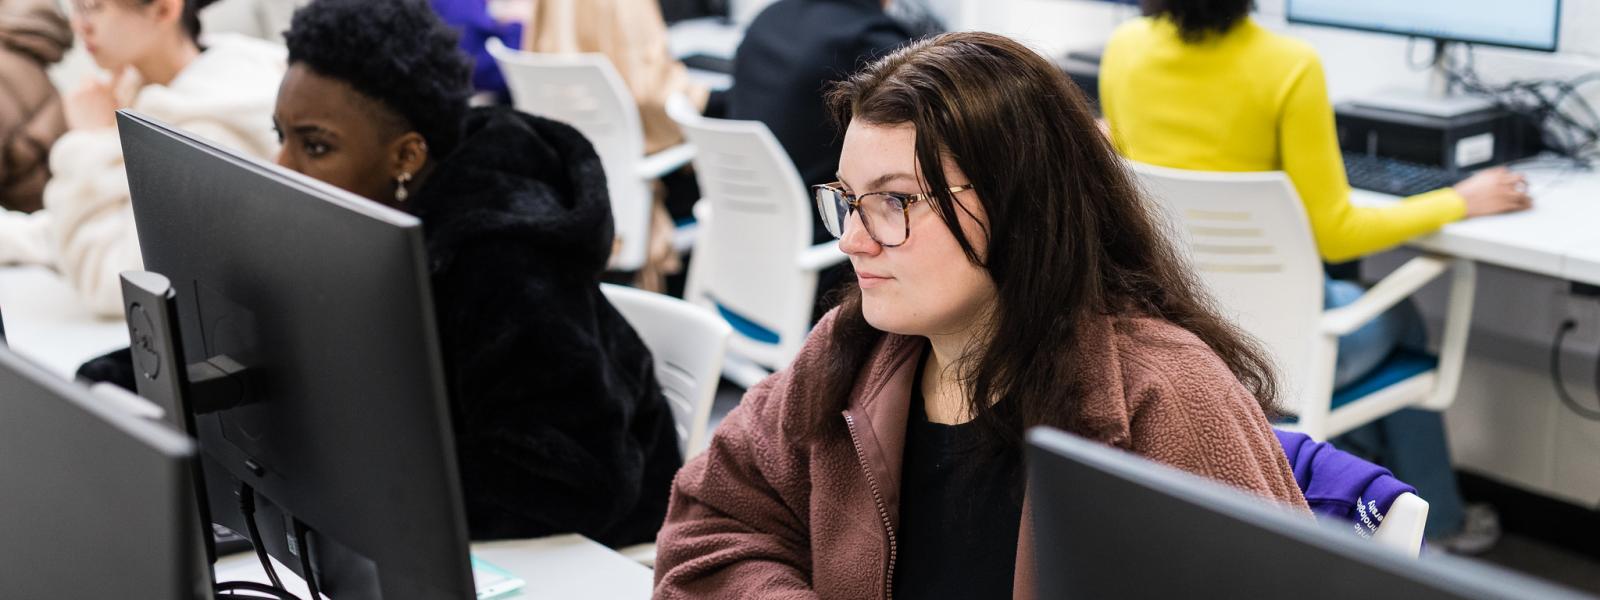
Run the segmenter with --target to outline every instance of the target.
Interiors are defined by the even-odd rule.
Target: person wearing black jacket
[[[671,480],[681,463],[672,416],[656,380],[649,350],[597,287],[611,249],[612,221],[602,165],[589,142],[570,126],[502,108],[468,109],[469,60],[455,47],[455,34],[420,0],[316,0],[296,13],[286,37],[290,67],[281,85],[274,120],[283,142],[277,163],[370,199],[417,215],[423,223],[469,531],[473,539],[523,538],[575,531],[612,547],[652,541],[664,518]],[[108,366],[90,364],[85,375],[105,374]]]
[[[886,0],[779,0],[762,11],[749,26],[733,60],[734,87],[712,99],[711,105],[723,108],[728,119],[760,121],[765,124],[788,154],[806,187],[835,181],[842,142],[824,105],[826,87],[847,77],[868,62],[913,39],[911,31],[885,13]],[[853,277],[848,262],[821,271],[811,320],[817,321],[831,306],[834,290]],[[805,212],[811,214],[813,243],[823,243],[833,239],[809,203]]]
[[[764,122],[789,155],[807,187],[835,181],[842,142],[824,105],[824,92],[831,83],[842,80],[874,59],[914,38],[908,29],[885,13],[886,0],[779,0],[762,11],[750,25],[735,55],[733,69],[734,85],[725,95],[727,118]],[[813,235],[815,244],[833,239],[809,205],[814,222]]]

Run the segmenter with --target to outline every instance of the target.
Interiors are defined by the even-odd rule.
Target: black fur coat
[[[423,220],[470,531],[474,539],[527,537],[574,531],[613,546],[652,541],[664,518],[672,479],[681,463],[672,415],[656,381],[649,351],[597,287],[612,247],[612,220],[604,172],[590,143],[569,126],[505,109],[479,109],[470,114],[460,147],[437,167],[415,198],[414,212]]]
[[[412,200],[411,210],[423,221],[469,530],[473,539],[522,538],[576,532],[613,547],[652,541],[664,520],[672,478],[681,464],[673,418],[656,380],[650,352],[597,287],[611,250],[613,230],[605,175],[590,142],[565,124],[492,107],[470,113],[457,151],[439,163]],[[131,357],[126,349],[86,363],[78,376],[134,388]]]

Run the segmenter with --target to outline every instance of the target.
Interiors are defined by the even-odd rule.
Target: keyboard
[[[1410,196],[1454,185],[1466,177],[1466,173],[1452,171],[1442,168],[1390,158],[1356,153],[1344,153],[1343,157],[1349,183],[1351,187],[1399,196]]]

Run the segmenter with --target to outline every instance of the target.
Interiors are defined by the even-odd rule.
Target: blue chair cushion
[[[770,344],[777,344],[780,339],[778,333],[730,309],[721,303],[713,301],[721,317],[738,333],[755,341]]]
[[[1438,358],[1426,353],[1401,348],[1395,351],[1384,362],[1360,379],[1334,391],[1331,406],[1336,409],[1412,377],[1437,368]]]
[[[1401,348],[1394,351],[1387,359],[1371,372],[1354,382],[1334,391],[1330,408],[1335,410],[1383,389],[1438,367],[1438,358],[1426,353]],[[1274,422],[1288,424],[1297,422],[1297,418],[1289,417]]]

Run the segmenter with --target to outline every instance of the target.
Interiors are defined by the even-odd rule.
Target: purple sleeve
[[[1396,479],[1389,470],[1341,450],[1328,443],[1315,441],[1304,434],[1274,429],[1310,507],[1319,520],[1351,524],[1357,536],[1368,537],[1374,532],[1397,498],[1404,493],[1415,493],[1415,488]]]

